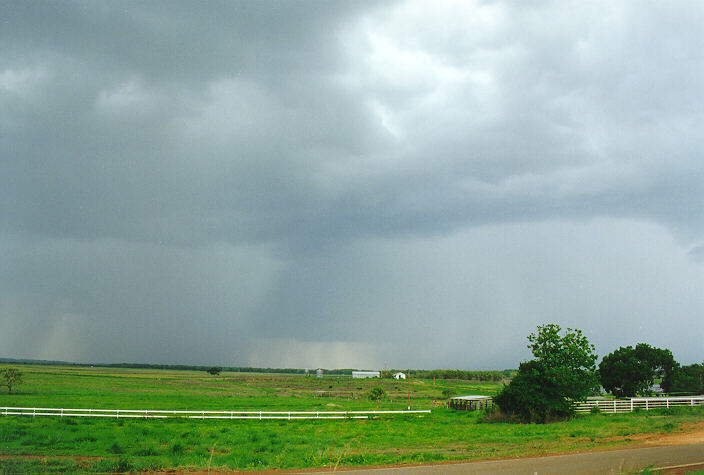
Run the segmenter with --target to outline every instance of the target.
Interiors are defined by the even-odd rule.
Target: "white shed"
[[[398,372],[393,374],[393,378],[398,380],[403,379],[405,380],[406,378],[406,374],[402,372]]]

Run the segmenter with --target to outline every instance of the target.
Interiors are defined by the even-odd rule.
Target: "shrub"
[[[370,390],[368,396],[370,400],[374,401],[378,401],[384,398],[386,394],[385,390],[380,386],[376,386]]]

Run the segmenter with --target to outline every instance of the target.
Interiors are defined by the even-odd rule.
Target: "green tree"
[[[11,367],[7,367],[2,370],[2,376],[4,383],[8,389],[8,394],[12,394],[12,388],[23,383],[23,374],[20,370]]]
[[[680,367],[675,372],[673,379],[673,383],[671,388],[671,392],[676,393],[687,392],[689,393],[704,394],[704,363],[702,364],[694,364]]]
[[[602,387],[617,397],[631,397],[641,394],[648,394],[656,379],[662,379],[660,385],[665,392],[671,392],[674,374],[679,365],[675,361],[670,350],[651,347],[649,344],[640,343],[634,348],[630,346],[621,347],[603,358],[599,366],[599,371]]]
[[[207,371],[208,373],[215,376],[221,374],[219,373],[223,370],[219,367],[211,367],[207,369]]]
[[[374,401],[378,401],[384,398],[386,394],[385,390],[380,386],[376,386],[370,390],[368,396],[370,400]]]
[[[494,400],[503,413],[514,416],[524,422],[536,422],[543,423],[553,419],[563,419],[572,415],[575,403],[584,400],[598,388],[598,380],[595,366],[597,357],[594,348],[580,330],[568,328],[561,336],[561,327],[556,324],[538,326],[538,332],[528,336],[529,346],[536,359],[521,363],[516,374],[509,384],[504,387]]]

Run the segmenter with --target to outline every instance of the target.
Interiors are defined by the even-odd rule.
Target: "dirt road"
[[[649,467],[659,470],[681,468],[702,469],[704,465],[704,444],[692,444],[642,448],[530,458],[450,464],[352,470],[356,474],[372,475],[413,474],[569,474],[612,474],[631,473]],[[334,472],[316,472],[317,474]]]
[[[355,474],[368,475],[464,474],[571,474],[616,474],[637,472],[647,467],[672,474],[704,469],[704,432],[698,430],[694,432],[661,435],[645,434],[639,447],[614,450],[603,450],[583,453],[486,461],[455,463],[417,466],[358,469],[344,469]],[[333,472],[317,471],[316,474]]]

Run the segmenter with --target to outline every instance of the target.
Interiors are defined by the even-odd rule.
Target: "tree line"
[[[412,377],[427,379],[462,380],[485,381],[500,381],[510,379],[516,371],[511,369],[496,371],[471,371],[455,369],[436,369],[432,370],[411,370]]]
[[[657,348],[641,342],[634,347],[629,346],[621,347],[603,358],[598,369],[602,386],[607,391],[618,397],[632,397],[638,395],[647,395],[652,393],[654,385],[659,381],[659,386],[663,392],[670,394],[704,393],[704,367],[701,363],[683,366],[676,362],[670,350]]]
[[[294,368],[274,368],[227,366],[192,365],[178,364],[134,363],[123,362],[119,363],[77,363],[53,360],[41,360],[0,358],[0,363],[23,364],[40,364],[56,366],[120,368],[133,369],[179,370],[188,371],[204,371],[214,375],[224,371],[230,372],[276,374],[314,374],[316,369]],[[411,369],[410,374],[412,378],[433,379],[443,379],[489,381],[500,381],[509,379],[515,374],[516,370],[512,369],[493,371],[471,371],[456,369],[437,369],[431,370]],[[358,369],[346,368],[338,368],[336,369],[324,369],[324,374],[331,376],[349,376]],[[395,373],[400,371],[408,374],[409,370],[394,370],[381,370],[381,378],[392,378]],[[211,371],[218,368],[218,371]]]
[[[178,370],[189,371],[207,371],[215,367],[203,365],[167,364],[145,363],[79,363],[56,360],[40,360],[28,359],[0,358],[0,363],[19,364],[36,364],[58,366],[83,367],[94,367],[115,368],[138,369]],[[269,373],[292,374],[305,374],[312,370],[303,368],[273,368],[251,367],[229,366],[218,367],[222,371],[249,373]],[[354,369],[326,369],[325,373],[329,375],[351,375]]]
[[[515,376],[493,399],[499,410],[490,416],[511,420],[542,423],[567,418],[574,414],[575,404],[601,392],[600,387],[618,397],[628,397],[653,394],[655,384],[659,382],[662,391],[668,393],[704,393],[704,366],[699,364],[683,366],[676,362],[670,350],[657,348],[643,343],[634,346],[621,347],[603,358],[597,369],[595,348],[578,329],[567,329],[564,333],[558,324],[539,325],[537,332],[528,336],[529,346],[535,359],[521,363]]]

